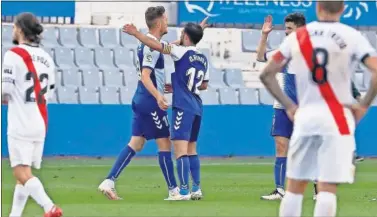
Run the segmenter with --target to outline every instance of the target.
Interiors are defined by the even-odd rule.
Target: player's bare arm
[[[202,84],[197,88],[200,90],[206,90],[208,87],[208,81],[203,81]]]
[[[142,71],[141,76],[141,80],[144,85],[146,88],[151,94],[151,95],[155,97],[159,106],[162,110],[166,110],[168,109],[168,105],[167,101],[164,97],[156,88],[153,83],[153,82],[150,77],[152,70],[148,68],[143,68]]]
[[[201,26],[203,30],[211,25],[207,23],[207,21],[209,17],[207,16],[208,17],[204,18],[200,24],[200,26]],[[180,45],[181,40],[179,39],[178,39],[174,41],[169,44]]]
[[[360,104],[365,107],[369,107],[371,105],[377,94],[377,56],[372,56],[374,57],[367,57],[364,61],[365,65],[370,71],[372,75],[371,76],[370,85],[368,90],[363,98],[361,99]]]
[[[260,78],[262,82],[270,93],[285,107],[288,113],[291,117],[289,118],[293,118],[294,112],[295,111],[297,106],[287,95],[283,93],[282,89],[280,87],[276,78],[276,74],[280,71],[286,62],[284,58],[280,52],[277,52],[273,57],[267,64],[265,68],[263,70],[260,76]]]
[[[270,15],[266,17],[261,31],[262,32],[261,36],[260,41],[257,48],[257,60],[261,62],[266,62],[265,55],[267,48],[267,43],[268,35],[272,30],[273,29],[272,22],[272,15],[271,17]]]

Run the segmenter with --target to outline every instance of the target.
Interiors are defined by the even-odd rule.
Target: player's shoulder
[[[3,57],[4,61],[4,64],[10,65],[8,64],[14,65],[18,63],[20,61],[22,61],[22,59],[20,55],[19,55],[15,52],[15,48],[19,47],[17,46],[11,48],[5,52]]]

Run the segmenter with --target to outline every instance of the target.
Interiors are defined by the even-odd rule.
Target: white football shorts
[[[11,166],[12,168],[18,165],[26,165],[34,167],[36,169],[40,169],[41,167],[42,158],[44,146],[44,142],[40,141],[35,141],[33,142],[16,139],[10,136],[8,136],[8,147],[9,155]]]
[[[354,135],[348,135],[344,136],[340,135],[323,135],[307,136],[293,135],[289,145],[287,167],[287,177],[296,180],[307,180],[331,183],[354,183],[355,167],[354,161],[355,153],[355,140]]]

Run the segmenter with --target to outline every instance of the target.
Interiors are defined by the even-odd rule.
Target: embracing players
[[[275,101],[274,105],[273,126],[272,124],[271,134],[274,138],[276,147],[276,157],[274,171],[275,183],[276,189],[269,194],[262,196],[261,199],[268,200],[278,200],[282,199],[285,193],[284,186],[285,188],[285,180],[288,146],[293,130],[293,123],[288,117],[283,106],[277,101]],[[257,60],[260,62],[267,62],[276,51],[267,52],[267,42],[269,33],[273,30],[272,17],[268,15],[265,20],[262,30],[262,35],[257,50]],[[289,68],[289,64],[280,71],[277,75],[278,81],[280,86],[287,95],[296,103],[297,103],[295,76]],[[303,14],[299,13],[292,13],[285,17],[284,24],[285,22],[285,33],[287,37],[290,34],[306,24],[306,20]]]
[[[318,1],[316,8],[318,20],[298,29],[284,40],[278,51],[268,63],[261,75],[261,80],[274,97],[285,107],[288,115],[294,122],[294,129],[288,151],[287,178],[288,176],[287,190],[280,207],[280,216],[301,216],[303,194],[309,180],[318,180],[318,193],[314,216],[336,216],[336,192],[338,183],[354,183],[355,166],[353,162],[355,147],[354,133],[356,124],[364,115],[377,94],[377,54],[368,41],[356,30],[339,22],[344,6],[344,1]],[[351,77],[359,60],[372,72],[370,88],[358,104],[349,106],[353,102],[351,90]],[[299,107],[281,90],[275,77],[282,67],[290,59],[290,70],[295,73],[297,86]]]
[[[128,144],[122,151],[118,157],[106,179],[100,184],[99,188],[109,199],[114,200],[120,199],[115,190],[115,181],[119,176],[122,171],[130,162],[137,152],[141,151],[144,145],[146,140],[155,139],[158,146],[159,165],[162,171],[169,190],[169,195],[168,199],[179,194],[174,173],[174,166],[171,157],[171,143],[169,139],[170,135],[167,114],[168,103],[164,95],[165,78],[164,61],[164,57],[162,53],[149,47],[144,44],[140,44],[137,49],[137,71],[139,79],[138,85],[132,101],[133,116],[132,123],[132,137]],[[160,41],[161,37],[167,33],[167,18],[164,7],[159,6],[155,7],[150,7],[146,10],[145,15],[146,23],[150,31],[145,35],[153,41]]]
[[[45,139],[48,124],[47,109],[47,98],[53,95],[55,84],[55,67],[54,62],[49,54],[39,47],[43,30],[42,26],[34,15],[30,13],[22,13],[16,17],[13,30],[13,43],[17,45],[5,53],[2,69],[2,100],[8,104],[8,126],[7,133],[8,147],[11,167],[13,168],[13,173],[17,181],[15,188],[11,212],[9,216],[21,216],[29,196],[32,198],[44,209],[44,217],[58,217],[62,216],[62,210],[55,205],[46,193],[41,181],[33,175],[31,166],[40,170]]]
[[[196,148],[196,143],[198,136],[201,123],[202,111],[202,102],[198,92],[207,88],[209,75],[207,58],[200,52],[196,46],[203,37],[203,29],[200,25],[189,23],[184,26],[181,36],[180,45],[168,44],[164,44],[150,38],[137,31],[136,27],[131,24],[125,25],[123,31],[131,35],[133,35],[143,43],[157,51],[171,55],[175,64],[175,71],[172,75],[173,99],[172,135],[171,138],[173,140],[176,159],[178,176],[180,181],[180,194],[175,197],[174,200],[189,200],[190,198],[196,200],[203,197],[200,185],[200,163]],[[193,184],[190,194],[189,183],[189,175],[191,173]]]

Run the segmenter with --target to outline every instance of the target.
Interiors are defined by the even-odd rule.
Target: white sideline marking
[[[251,162],[247,163],[237,162],[232,163],[228,162],[223,162],[225,163],[201,163],[201,166],[243,166],[247,165],[249,166],[268,165],[274,165],[274,163],[262,162],[257,162],[253,163]],[[90,167],[94,168],[98,167],[99,168],[104,167],[108,167],[112,165],[110,164],[99,164],[95,165],[85,164],[64,164],[64,163],[60,165],[44,165],[41,167],[46,168],[62,168],[66,167],[71,168]],[[136,165],[132,165],[131,163],[130,167],[159,167],[158,163],[154,164]]]

